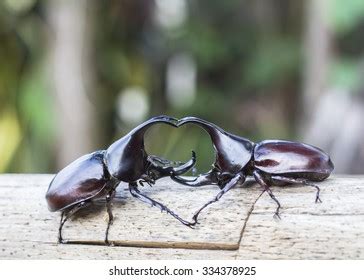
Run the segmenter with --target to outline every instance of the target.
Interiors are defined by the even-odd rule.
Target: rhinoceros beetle
[[[147,154],[144,148],[144,135],[148,128],[157,123],[164,123],[176,127],[177,120],[173,118],[165,116],[159,116],[151,119],[141,124],[131,131],[126,135],[115,142],[106,150],[97,151],[83,156],[73,162],[59,172],[50,183],[46,196],[49,211],[62,211],[60,224],[58,232],[58,242],[65,243],[62,237],[62,228],[65,223],[75,212],[88,205],[93,201],[97,199],[106,198],[106,207],[109,219],[105,234],[105,243],[109,243],[108,238],[108,234],[110,226],[113,220],[111,202],[115,195],[115,190],[121,181],[129,183],[129,190],[133,197],[167,212],[184,224],[189,226],[189,222],[182,219],[176,214],[161,203],[150,198],[139,191],[137,184],[141,184],[146,183],[150,185],[154,184],[156,180],[163,177],[172,175],[174,176],[181,175],[193,167],[196,161],[194,152],[192,152],[192,159],[185,163],[178,163]]]
[[[192,123],[201,127],[210,135],[216,155],[216,159],[211,170],[192,179],[187,179],[177,176],[171,176],[172,179],[183,184],[194,187],[211,184],[217,184],[221,190],[214,199],[210,200],[195,213],[191,225],[195,225],[200,212],[210,204],[216,202],[227,192],[239,183],[243,183],[247,176],[253,176],[254,178],[277,204],[275,216],[279,218],[280,203],[271,191],[270,186],[278,186],[290,184],[303,184],[316,187],[316,202],[321,202],[319,195],[321,189],[311,181],[321,181],[327,178],[333,170],[334,166],[328,155],[318,148],[310,145],[296,142],[279,140],[266,140],[258,143],[254,143],[248,139],[234,135],[225,131],[216,125],[202,119],[194,117],[186,117],[178,121],[178,127],[188,123]]]

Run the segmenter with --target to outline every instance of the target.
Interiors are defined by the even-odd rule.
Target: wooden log
[[[35,175],[5,174],[0,176],[0,208],[1,212],[0,235],[0,259],[244,259],[256,258],[263,259],[362,259],[364,255],[364,211],[363,207],[364,189],[364,177],[336,176],[319,184],[322,190],[321,197],[324,203],[318,204],[314,203],[315,189],[301,186],[277,187],[272,189],[282,204],[281,220],[272,219],[276,204],[255,184],[247,183],[230,191],[221,200],[205,210],[200,217],[200,224],[193,229],[186,227],[170,216],[131,197],[125,184],[119,185],[117,196],[113,203],[114,222],[110,230],[110,239],[116,246],[104,246],[104,237],[107,221],[104,201],[100,201],[76,214],[64,227],[64,237],[73,244],[57,244],[57,236],[60,214],[48,212],[44,196],[53,175]],[[195,210],[216,194],[220,190],[215,186],[207,186],[199,188],[191,188],[177,184],[169,179],[162,179],[154,186],[140,188],[144,193],[162,202],[186,219],[190,219]]]
[[[350,259],[364,259],[364,177],[337,176],[319,184],[321,191],[322,203],[314,203],[315,197],[315,189],[299,186],[277,187],[273,189],[276,196],[282,204],[281,220],[277,221],[271,218],[272,212],[272,205],[268,195],[264,194],[255,204],[253,213],[249,218],[240,246],[237,258],[244,259]]]

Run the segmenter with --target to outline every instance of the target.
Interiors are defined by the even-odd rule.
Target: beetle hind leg
[[[80,203],[74,206],[74,207],[67,211],[62,211],[60,223],[58,231],[58,243],[64,244],[68,242],[64,240],[62,236],[62,230],[65,223],[65,222],[79,210],[89,204],[88,202],[84,202],[84,201]]]
[[[272,175],[272,179],[277,181],[294,184],[302,184],[308,186],[314,187],[316,190],[316,194],[315,203],[320,203],[322,202],[320,198],[320,187],[315,184],[307,180],[303,179],[295,179],[287,177],[282,176],[278,176],[274,175],[273,177]]]
[[[274,218],[281,219],[279,212],[279,211],[281,207],[280,203],[273,193],[269,187],[269,186],[265,188],[265,190],[271,198],[272,199],[276,202],[277,206],[274,216]]]
[[[58,243],[62,243],[61,244],[63,243],[62,233],[62,229],[65,222],[64,219],[65,212],[63,211],[62,210],[60,222],[58,230]]]
[[[313,187],[316,188],[316,196],[315,203],[322,203],[322,200],[320,198],[320,189],[317,185],[309,183],[305,183],[305,185],[308,185]]]

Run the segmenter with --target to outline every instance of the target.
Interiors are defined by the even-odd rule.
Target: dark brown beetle
[[[256,144],[249,140],[232,134],[209,122],[195,117],[185,117],[179,121],[178,126],[188,123],[193,123],[203,128],[211,137],[216,155],[216,159],[212,170],[193,179],[187,179],[177,176],[171,176],[175,181],[190,186],[196,187],[209,184],[215,184],[219,186],[221,190],[216,197],[208,202],[195,213],[193,217],[194,222],[190,225],[196,225],[198,216],[203,209],[212,203],[216,202],[227,192],[239,183],[243,183],[247,176],[252,176],[264,189],[277,204],[275,216],[279,218],[279,214],[280,204],[272,192],[269,186],[278,186],[290,184],[305,184],[316,188],[316,202],[321,202],[319,195],[320,191],[319,187],[311,182],[314,181],[321,181],[327,178],[333,170],[334,167],[328,155],[318,148],[306,144],[288,141],[278,140],[266,140]]]
[[[156,201],[141,193],[137,187],[137,183],[143,185],[143,183],[154,184],[157,179],[167,176],[174,175],[181,175],[194,166],[196,160],[194,152],[192,152],[192,159],[185,163],[176,163],[154,156],[147,155],[144,146],[144,135],[148,128],[157,123],[165,123],[176,127],[176,119],[165,116],[160,116],[151,119],[138,126],[129,133],[114,143],[106,150],[98,151],[81,157],[60,171],[50,183],[46,196],[47,203],[50,211],[61,211],[62,213],[58,239],[60,243],[64,243],[62,236],[62,228],[65,222],[76,212],[80,209],[90,204],[94,200],[102,198],[106,198],[106,206],[109,217],[108,223],[105,235],[105,242],[108,243],[108,234],[109,228],[113,220],[113,216],[111,206],[111,202],[115,194],[115,190],[121,181],[129,183],[129,190],[133,197],[135,197],[170,214],[184,224],[189,226],[189,223],[181,218],[161,203]]]

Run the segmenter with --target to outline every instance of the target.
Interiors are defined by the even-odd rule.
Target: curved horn
[[[244,168],[251,159],[254,146],[253,142],[245,138],[234,135],[225,131],[221,128],[214,124],[202,119],[195,117],[185,117],[178,121],[177,127],[183,125],[187,123],[192,123],[197,125],[201,127],[210,135],[216,155],[215,166],[217,168],[222,172],[226,172],[234,174]]]
[[[192,151],[192,158],[190,160],[183,164],[177,167],[172,168],[172,175],[181,175],[187,172],[188,171],[195,165],[196,161],[196,155],[194,151]]]
[[[129,182],[139,179],[145,170],[145,163],[147,156],[144,147],[144,134],[151,126],[157,123],[165,123],[177,127],[177,119],[167,116],[157,116],[146,121],[135,128],[126,135],[115,142],[107,149],[105,157],[106,165],[111,175],[119,180]]]
[[[153,170],[157,172],[153,174],[153,179],[156,180],[163,177],[170,176],[174,176],[181,175],[187,172],[188,171],[195,165],[196,161],[196,156],[194,151],[192,151],[192,158],[188,161],[185,163],[181,163],[180,162],[178,166],[173,167],[174,162],[155,156],[148,156],[148,160],[151,164],[150,170]]]
[[[134,137],[141,137],[143,140],[145,132],[153,125],[157,123],[165,123],[175,127],[177,127],[178,120],[175,118],[164,115],[160,115],[162,116],[157,116],[150,119],[139,125],[129,132],[127,135],[130,135]]]

